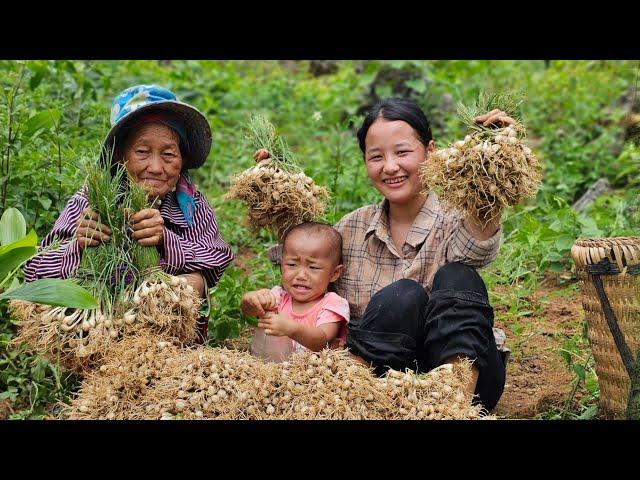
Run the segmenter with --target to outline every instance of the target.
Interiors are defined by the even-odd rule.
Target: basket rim
[[[572,258],[578,267],[597,264],[606,259],[610,262],[616,265],[621,273],[626,273],[626,267],[632,267],[640,264],[640,237],[607,237],[609,238],[589,239],[578,239],[571,248],[571,254]]]
[[[576,240],[574,245],[580,247],[592,248],[607,247],[617,245],[633,246],[637,245],[640,248],[640,236],[633,236],[631,237],[628,236],[624,237],[616,237],[594,238],[584,238]]]

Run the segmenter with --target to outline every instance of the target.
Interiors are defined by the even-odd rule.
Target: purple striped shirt
[[[200,192],[196,192],[194,199],[196,208],[192,224],[188,226],[176,200],[175,192],[170,192],[165,197],[159,210],[164,220],[164,246],[161,254],[166,263],[165,270],[174,275],[198,271],[202,273],[206,280],[209,288],[215,285],[233,258],[232,252],[219,233],[215,216],[207,200]],[[82,212],[89,205],[84,188],[72,196],[56,221],[51,231],[42,241],[40,251],[58,239],[61,243],[60,247],[32,258],[25,264],[24,271],[25,281],[29,282],[41,278],[68,278],[74,275],[79,265],[82,253],[75,238],[76,223]]]

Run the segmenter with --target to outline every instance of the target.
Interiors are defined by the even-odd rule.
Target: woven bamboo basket
[[[582,302],[588,327],[589,337],[595,361],[595,366],[600,388],[600,408],[605,417],[621,418],[625,415],[629,395],[630,378],[608,324],[593,274],[598,273],[605,293],[625,342],[635,358],[640,346],[640,237],[619,237],[615,238],[591,239],[577,240],[570,253],[576,266],[582,294]]]

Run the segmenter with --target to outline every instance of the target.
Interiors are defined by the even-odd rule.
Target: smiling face
[[[338,264],[336,257],[336,252],[332,251],[332,245],[322,236],[313,236],[303,231],[292,231],[286,238],[281,261],[281,273],[283,288],[292,295],[294,302],[305,303],[319,299],[326,293],[329,283],[337,280],[344,266]]]
[[[407,122],[400,120],[390,121],[380,117],[369,127],[366,135],[364,157],[368,175],[373,185],[389,202],[401,205],[413,202],[422,189],[419,175],[419,169],[422,163],[426,161],[430,152],[435,148],[432,140],[428,148],[419,140],[414,130]]]
[[[155,123],[148,123],[142,125],[129,135],[124,154],[127,170],[139,185],[143,186],[149,194],[150,198],[157,197],[164,199],[165,195],[174,189],[179,179],[183,163],[182,157],[179,147],[179,137],[173,130],[163,124]]]

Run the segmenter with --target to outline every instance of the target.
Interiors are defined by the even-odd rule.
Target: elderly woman
[[[146,208],[131,215],[132,237],[144,246],[156,246],[160,253],[162,264],[167,273],[182,276],[206,299],[208,287],[215,285],[233,258],[232,252],[219,234],[215,216],[207,200],[191,181],[187,170],[199,167],[205,162],[211,147],[211,131],[206,118],[194,107],[178,101],[175,95],[168,90],[154,85],[139,85],[127,89],[114,99],[111,115],[111,128],[104,142],[103,162],[112,154],[112,162],[123,161],[126,169],[136,182],[147,190],[150,199],[160,199],[159,208]],[[84,187],[71,197],[49,234],[43,240],[41,250],[56,240],[62,241],[60,247],[33,258],[24,268],[25,280],[32,281],[38,278],[67,278],[73,276],[79,264],[84,250],[110,240],[110,230],[89,207]],[[208,308],[199,321],[198,343],[206,343],[208,322]]]

